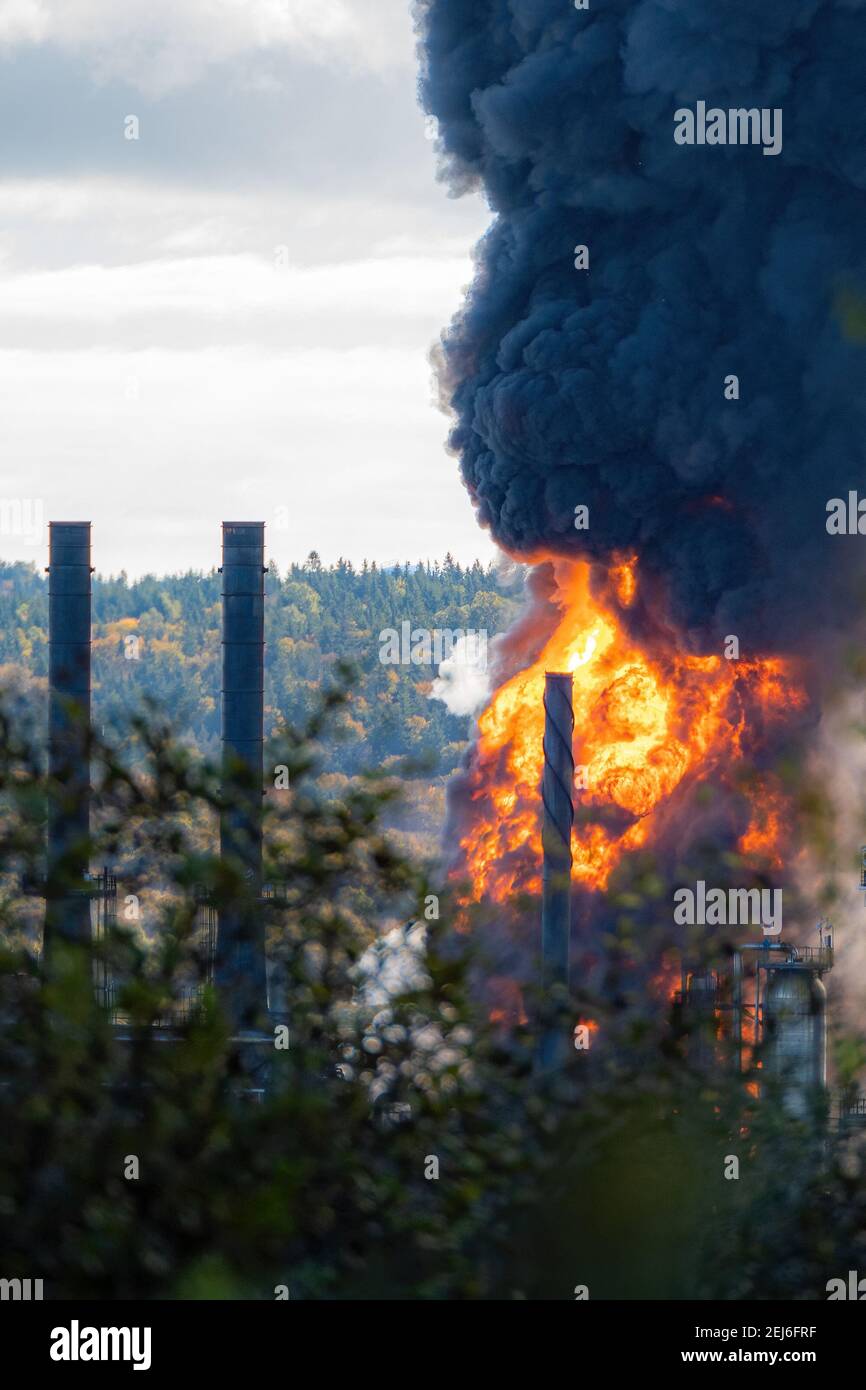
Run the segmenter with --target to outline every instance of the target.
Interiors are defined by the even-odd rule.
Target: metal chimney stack
[[[49,800],[44,954],[49,955],[53,940],[91,941],[90,896],[85,878],[89,870],[90,775],[88,747],[91,707],[91,522],[51,522],[49,534],[49,773],[58,793]]]
[[[219,912],[215,969],[216,983],[233,1022],[241,1028],[251,1028],[268,1007],[263,913],[261,909],[262,875],[262,795],[264,659],[264,523],[222,523],[223,630],[222,655],[222,726],[223,790],[231,800],[231,809],[222,815],[220,830],[222,859],[240,868],[248,885],[242,899]]]
[[[542,982],[544,1010],[551,1011],[551,990],[567,991],[569,982],[569,952],[572,860],[571,839],[574,816],[573,788],[574,784],[572,675],[546,672],[544,704],[545,713],[544,764],[542,789],[543,813]],[[542,1044],[542,1060],[554,1061],[565,1042],[545,1033]]]

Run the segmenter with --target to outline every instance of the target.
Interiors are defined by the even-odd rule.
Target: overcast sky
[[[435,407],[428,349],[455,309],[471,273],[470,250],[488,222],[486,207],[477,198],[451,199],[436,181],[433,151],[417,101],[414,42],[405,0],[0,0],[0,501],[25,502],[19,527],[14,508],[0,511],[0,558],[45,560],[45,540],[27,519],[92,519],[95,560],[101,573],[208,568],[217,562],[221,519],[266,520],[269,553],[282,566],[316,548],[326,560],[442,558],[449,549],[464,561],[493,554],[443,446],[449,423]]]

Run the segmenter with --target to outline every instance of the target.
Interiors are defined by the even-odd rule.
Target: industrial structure
[[[742,944],[731,950],[725,971],[683,964],[681,988],[674,998],[689,1037],[689,1060],[700,1069],[717,1066],[726,1055],[740,1069],[747,1051],[760,1059],[763,1090],[778,1089],[784,1111],[793,1119],[806,1121],[824,1103],[827,1093],[827,1015],[824,977],[834,966],[832,926],[821,921],[816,946],[797,946],[766,937],[760,942]],[[557,989],[567,994],[569,983],[569,941],[571,926],[571,837],[574,815],[573,703],[571,675],[548,672],[545,681],[542,803],[543,885],[541,924],[541,970],[542,1004],[538,1050],[543,1065],[562,1061],[568,1041],[549,1001]],[[840,1105],[840,1123],[866,1122],[866,1102],[856,1100]],[[861,886],[866,893],[866,853],[863,849]]]
[[[542,958],[543,986],[546,992],[556,985],[568,986],[572,855],[571,842],[574,817],[573,698],[573,679],[570,674],[547,673],[545,679],[544,711],[545,715],[543,780],[542,785],[543,822]]]
[[[741,944],[731,950],[726,971],[703,968],[692,971],[683,964],[681,989],[675,998],[689,1033],[690,1059],[697,1068],[706,1069],[728,1054],[741,1067],[747,1047],[760,1061],[763,1086],[777,1089],[785,1112],[793,1119],[807,1120],[825,1100],[827,1089],[827,1016],[824,977],[834,966],[833,928],[823,919],[818,925],[818,945],[804,947],[764,938],[761,942]]]
[[[253,1027],[267,1011],[268,995],[262,891],[262,779],[264,722],[264,523],[222,523],[222,744],[223,790],[229,805],[220,818],[220,846],[222,858],[242,872],[247,891],[219,913],[216,943],[215,981],[235,1023],[242,1028]]]
[[[244,887],[217,911],[208,894],[198,894],[197,905],[207,980],[214,982],[238,1039],[249,1044],[250,1090],[263,1089],[267,1076],[266,1048],[272,1048],[266,952],[262,845],[264,713],[264,523],[224,522],[222,529],[222,776],[225,805],[220,822],[220,855]],[[92,875],[89,864],[91,669],[91,530],[89,522],[54,522],[50,524],[49,587],[49,768],[53,789],[48,826],[44,949],[47,961],[57,941],[86,942],[109,932],[116,917],[117,881],[109,866]],[[817,947],[800,947],[769,939],[733,948],[726,971],[684,967],[678,1001],[693,1040],[691,1058],[699,1065],[715,1065],[720,1044],[742,1064],[745,1047],[758,1049],[766,1083],[779,1086],[787,1113],[804,1120],[827,1090],[827,1026],[824,976],[833,966],[832,930],[822,921]],[[550,671],[545,677],[542,803],[543,876],[541,926],[542,1015],[539,1030],[539,1060],[544,1067],[560,1062],[571,1044],[557,1017],[568,1001],[571,918],[572,833],[574,818],[573,692],[571,674]],[[101,999],[114,1010],[117,988],[103,966],[96,983]],[[866,890],[866,853],[864,849],[862,885]],[[176,1027],[181,1019],[175,1014],[164,1026]],[[196,991],[180,1005],[194,1006]]]
[[[91,706],[91,531],[90,522],[55,522],[50,524],[49,569],[49,773],[54,789],[48,812],[45,937],[43,947],[49,959],[53,940],[88,941],[91,935],[89,867],[90,793],[89,750]]]
[[[222,605],[222,756],[224,808],[220,826],[220,855],[245,886],[219,913],[207,893],[196,893],[200,946],[205,959],[205,979],[215,984],[239,1041],[249,1044],[250,1090],[260,1090],[267,1049],[272,1049],[265,940],[264,888],[262,882],[262,782],[264,681],[264,523],[223,523]],[[117,880],[108,866],[94,875],[89,868],[90,804],[91,638],[91,531],[90,522],[52,522],[49,534],[49,769],[52,786],[48,825],[45,894],[44,956],[48,962],[57,941],[87,943],[108,933],[116,919]],[[122,1036],[125,1020],[116,1016],[117,985],[103,964],[98,964],[95,985],[101,1000],[114,1014]],[[161,1027],[176,1028],[201,991],[195,987]]]
[[[567,1005],[571,918],[572,831],[574,818],[573,697],[573,678],[569,673],[546,673],[545,677],[542,800],[542,845],[543,849],[541,957],[542,981],[542,1012],[545,1016],[540,1021],[538,1055],[541,1066],[546,1067],[559,1062],[569,1043],[556,1016]]]

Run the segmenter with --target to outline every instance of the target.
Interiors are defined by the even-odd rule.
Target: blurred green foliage
[[[123,893],[150,905],[147,932],[123,917],[92,944],[39,954],[31,901],[21,897],[19,875],[40,873],[46,799],[55,792],[41,771],[25,704],[0,709],[0,1277],[43,1278],[46,1298],[273,1299],[284,1286],[293,1299],[571,1299],[585,1285],[591,1298],[824,1298],[827,1281],[865,1263],[866,1205],[859,1135],[839,1138],[821,1124],[791,1124],[770,1094],[755,1100],[755,1073],[739,1076],[718,1045],[711,1068],[696,1065],[693,1038],[681,1017],[634,987],[658,962],[640,959],[641,936],[629,935],[627,967],[632,987],[580,992],[555,1023],[568,1035],[573,1007],[600,1025],[589,1051],[570,1050],[561,1068],[541,1075],[534,1066],[535,1001],[527,990],[528,1024],[491,1024],[478,981],[485,968],[473,934],[454,933],[455,908],[443,886],[397,854],[379,822],[400,791],[393,776],[359,777],[338,794],[321,795],[319,761],[328,723],[338,720],[349,696],[338,682],[304,727],[278,727],[273,745],[291,771],[289,792],[266,800],[267,879],[285,888],[267,907],[272,1009],[259,1042],[239,1042],[209,981],[194,886],[204,886],[212,906],[230,905],[245,891],[241,875],[219,858],[200,825],[215,823],[223,796],[216,769],[176,739],[154,710],[135,719],[121,747],[94,735],[93,864],[125,862]],[[656,902],[658,877],[644,864],[632,894]],[[107,971],[113,983],[110,1009],[93,983]],[[439,919],[423,916],[428,893],[439,897]],[[732,1154],[740,1160],[737,1180],[724,1176]],[[287,1049],[273,1045],[281,1026],[289,1027]]]

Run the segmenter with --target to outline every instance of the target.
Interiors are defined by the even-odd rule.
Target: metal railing
[[[152,1026],[157,1029],[171,1029],[183,1026],[194,1016],[202,1001],[203,986],[192,986],[182,990],[172,1002],[168,1011],[152,1019]],[[120,1002],[121,986],[117,981],[111,980],[107,983],[102,999],[103,1004],[110,1014],[113,1022],[120,1027],[131,1024],[130,1016],[125,1013]]]
[[[170,1029],[186,1023],[200,1005],[205,989],[213,984],[218,930],[218,911],[207,888],[197,884],[193,889],[196,916],[193,931],[193,952],[201,968],[201,979],[181,988],[167,1013],[154,1021],[154,1027]],[[107,869],[89,879],[88,894],[95,905],[93,917],[94,941],[103,941],[117,923],[117,877]],[[94,986],[98,1000],[111,1016],[113,1022],[122,1026],[129,1021],[120,1004],[122,982],[114,977],[107,962],[99,959],[94,965]],[[262,886],[261,898],[264,903],[285,901],[288,886],[282,882],[272,882]]]
[[[117,904],[117,878],[106,866],[101,873],[90,877],[90,893],[92,905],[91,918],[94,942],[104,941],[116,924]],[[94,961],[94,985],[98,1001],[105,1007],[109,1007],[108,1003],[113,987],[110,970],[106,961],[98,959]]]
[[[203,888],[197,885],[193,891],[196,913],[193,935],[193,948],[201,963],[202,979],[181,988],[167,1013],[154,1020],[153,1026],[160,1029],[177,1027],[190,1019],[200,1004],[204,991],[213,980],[217,933],[217,911]],[[117,922],[117,878],[106,869],[101,874],[93,877],[91,896],[96,906],[93,925],[95,941],[103,940]],[[94,967],[94,983],[98,1000],[109,1013],[114,1023],[121,1025],[129,1021],[120,1004],[122,984],[112,973],[108,962],[97,960]]]
[[[833,947],[823,945],[818,947],[810,947],[794,946],[790,948],[792,962],[808,965],[818,970],[828,970],[832,968],[834,956]]]

